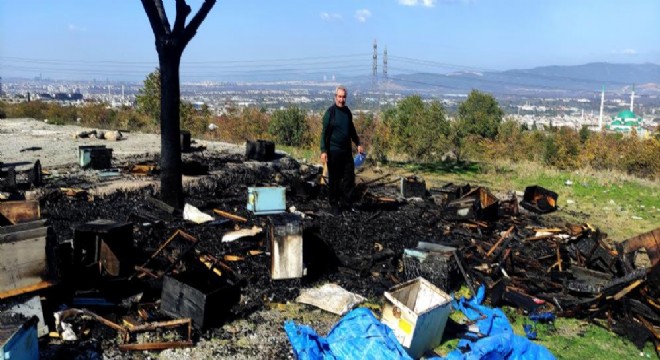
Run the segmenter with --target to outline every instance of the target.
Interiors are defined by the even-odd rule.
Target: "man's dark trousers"
[[[329,201],[331,206],[346,210],[350,205],[351,197],[353,192],[355,180],[354,169],[354,164],[351,152],[341,151],[329,151],[328,156],[329,193]]]

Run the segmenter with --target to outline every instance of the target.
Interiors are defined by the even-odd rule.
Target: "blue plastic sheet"
[[[310,327],[303,325],[297,325],[292,321],[287,321],[284,327],[293,349],[296,359],[302,360],[333,359],[356,360],[393,360],[397,359],[412,360],[396,339],[391,329],[376,319],[370,310],[365,308],[357,308],[348,313],[338,321],[326,337],[321,337]]]
[[[472,299],[461,298],[453,303],[453,308],[462,311],[469,320],[475,321],[480,333],[486,337],[470,339],[463,339],[459,341],[458,348],[447,355],[446,360],[554,360],[555,358],[549,350],[542,346],[531,341],[524,337],[515,334],[505,314],[498,308],[493,309],[481,304],[485,296],[485,289],[482,285]],[[466,352],[460,350],[466,348],[470,350]]]

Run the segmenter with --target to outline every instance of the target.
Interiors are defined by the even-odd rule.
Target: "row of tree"
[[[523,125],[506,119],[496,100],[490,95],[474,90],[459,106],[455,114],[449,114],[439,101],[426,102],[420,96],[410,96],[380,113],[358,113],[354,120],[362,141],[366,145],[371,159],[382,161],[394,160],[420,162],[453,161],[469,161],[490,162],[496,159],[537,162],[562,169],[575,169],[589,167],[596,169],[621,171],[641,177],[660,178],[660,140],[658,136],[642,138],[603,132],[591,132],[585,129],[553,128],[546,130],[528,129]],[[215,118],[207,108],[194,109],[192,104],[183,101],[180,106],[181,127],[196,136],[236,143],[260,139],[272,140],[279,144],[318,151],[321,131],[321,113],[307,112],[295,106],[271,112],[258,108],[232,109],[225,115]],[[84,126],[150,132],[158,130],[159,108],[157,95],[158,77],[151,73],[145,81],[144,89],[137,98],[137,108],[110,109],[102,104],[92,104],[81,107],[66,107],[40,102],[12,104],[0,104],[0,112],[10,117],[31,117],[61,124],[79,123]],[[209,130],[209,124],[213,124],[217,127]]]

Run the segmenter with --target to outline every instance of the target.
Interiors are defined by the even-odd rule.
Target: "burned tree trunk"
[[[160,163],[161,171],[161,197],[164,202],[176,208],[183,208],[182,167],[180,137],[180,128],[179,109],[180,103],[179,57],[173,56],[161,56],[160,62],[161,72],[161,155]]]
[[[180,83],[179,72],[181,57],[188,42],[193,38],[200,25],[214,5],[217,0],[205,0],[197,13],[186,26],[185,22],[187,17],[191,12],[191,8],[187,5],[186,0],[176,0],[176,18],[173,28],[171,28],[164,8],[162,0],[142,0],[143,6],[148,17],[155,36],[155,43],[159,58],[161,82],[161,197],[164,202],[174,207],[183,208],[182,164],[181,157],[179,108],[180,104]]]

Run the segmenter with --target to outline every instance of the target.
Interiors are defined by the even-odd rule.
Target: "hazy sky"
[[[389,74],[420,71],[443,72],[462,70],[501,70],[552,65],[574,65],[592,62],[633,63],[660,62],[660,0],[272,0],[218,0],[183,54],[182,81],[250,79],[269,73],[302,74],[317,76],[370,75],[372,71],[372,47],[375,39],[378,44],[378,72],[382,73],[383,50],[387,48]],[[154,37],[140,0],[0,0],[0,76],[42,76],[58,79],[142,79],[158,65]],[[174,0],[165,0],[171,25],[174,21]],[[188,0],[195,14],[202,0]]]

